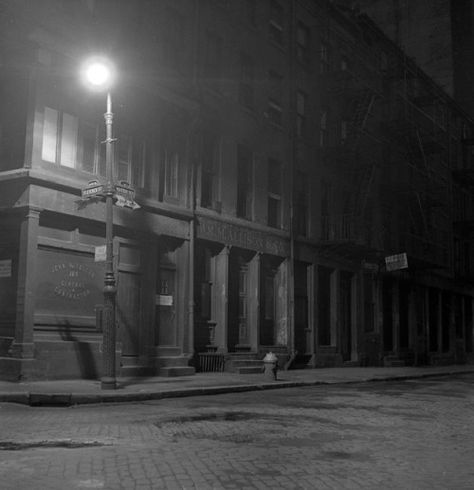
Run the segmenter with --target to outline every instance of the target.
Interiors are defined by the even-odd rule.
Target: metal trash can
[[[270,380],[277,380],[278,360],[277,356],[272,352],[268,352],[263,359],[264,365],[264,375],[265,379]]]

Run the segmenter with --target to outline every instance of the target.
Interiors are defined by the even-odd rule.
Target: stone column
[[[40,210],[36,208],[28,208],[23,217],[20,227],[20,241],[18,259],[18,278],[17,293],[16,314],[15,337],[10,350],[11,356],[16,358],[31,359],[34,357],[34,348],[33,335],[36,279],[37,244]]]
[[[229,266],[230,246],[225,246],[219,254],[214,258],[215,262],[214,274],[213,303],[213,317],[216,321],[215,334],[215,343],[220,352],[227,352],[228,326],[228,305],[229,283]]]
[[[249,263],[249,297],[248,301],[249,307],[248,317],[249,339],[252,352],[257,352],[260,336],[260,280],[261,258],[261,254],[257,252]]]

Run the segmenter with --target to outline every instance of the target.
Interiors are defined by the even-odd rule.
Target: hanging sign
[[[390,271],[394,271],[408,268],[407,254],[404,253],[394,255],[385,257],[386,270],[390,272]]]
[[[12,273],[12,260],[10,259],[3,259],[5,260],[0,260],[0,278],[2,277],[4,278],[11,277]]]
[[[95,249],[94,262],[101,262],[106,261],[106,245],[101,245],[103,246],[96,246]]]

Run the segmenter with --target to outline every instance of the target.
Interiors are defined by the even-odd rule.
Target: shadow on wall
[[[62,340],[70,343],[67,352],[69,354],[70,350],[74,352],[76,359],[76,365],[79,371],[80,378],[85,379],[98,379],[100,375],[97,366],[97,358],[98,348],[95,356],[94,353],[94,347],[96,343],[89,342],[79,339],[77,336],[73,335],[73,327],[67,322],[61,325],[59,332]],[[71,374],[75,374],[75,370],[73,366]],[[64,370],[67,370],[66,365]]]

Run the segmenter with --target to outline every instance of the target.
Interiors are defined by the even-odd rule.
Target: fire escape
[[[468,134],[464,134],[462,141],[462,154],[455,154],[453,169],[453,179],[455,188],[454,199],[454,272],[456,279],[471,285],[474,283],[474,262],[472,256],[472,243],[474,240],[474,138],[468,136]],[[471,133],[468,129],[464,127],[464,133]]]
[[[356,73],[347,66],[343,69],[326,74],[326,91],[333,107],[338,107],[340,122],[336,121],[331,130],[328,143],[322,153],[323,161],[334,190],[331,205],[322,210],[321,224],[320,248],[322,253],[332,254],[356,260],[375,260],[380,248],[376,230],[373,199],[381,152],[380,146],[374,137],[370,122],[374,121],[374,111],[381,93],[377,85],[377,77],[371,77],[368,71],[364,74]]]
[[[450,134],[450,124],[446,105],[440,94],[423,79],[420,84],[419,73],[405,64],[397,69],[398,75],[391,79],[391,96],[387,102],[387,120],[385,137],[391,148],[390,168],[385,173],[383,192],[385,208],[385,225],[384,247],[389,254],[407,253],[410,266],[420,269],[444,269],[449,271],[452,266],[452,212]]]

